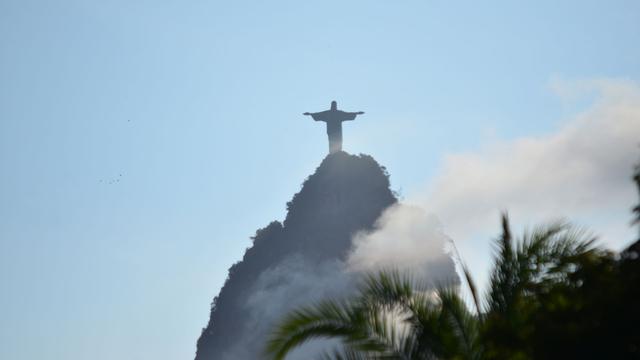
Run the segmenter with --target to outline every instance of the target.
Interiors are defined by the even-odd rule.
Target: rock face
[[[354,156],[340,151],[326,157],[313,175],[306,180],[301,189],[287,205],[288,213],[283,223],[275,221],[256,232],[252,247],[248,248],[242,260],[230,267],[227,281],[213,302],[209,322],[198,341],[196,360],[230,359],[237,360],[259,359],[270,324],[280,314],[305,301],[312,300],[314,296],[324,297],[328,294],[344,293],[344,282],[334,281],[331,272],[346,256],[351,246],[352,235],[361,230],[371,230],[376,220],[386,208],[398,201],[389,188],[388,173],[371,157],[366,155]],[[328,291],[318,291],[323,285]]]

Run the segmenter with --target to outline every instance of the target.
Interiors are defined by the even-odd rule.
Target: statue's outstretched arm
[[[312,113],[306,112],[302,114],[306,116],[310,116],[316,121],[325,121],[324,119],[324,115],[326,112],[326,111],[324,112]]]
[[[361,111],[359,112],[344,112],[344,116],[345,114],[343,121],[350,121],[355,119],[357,115],[361,115],[365,113]]]

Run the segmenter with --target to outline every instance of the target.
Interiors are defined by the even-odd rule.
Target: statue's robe
[[[346,112],[339,110],[329,110],[310,114],[315,121],[322,121],[326,123],[327,133],[329,140],[329,152],[334,153],[342,150],[342,122],[347,121],[354,120],[359,113],[353,112]]]

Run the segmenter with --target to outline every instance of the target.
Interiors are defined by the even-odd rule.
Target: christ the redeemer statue
[[[309,115],[316,121],[322,121],[326,122],[327,133],[329,140],[329,153],[331,154],[342,150],[342,122],[345,121],[354,120],[357,115],[365,114],[362,112],[345,112],[337,109],[337,105],[336,101],[332,101],[330,110],[314,113],[305,112],[303,115]]]

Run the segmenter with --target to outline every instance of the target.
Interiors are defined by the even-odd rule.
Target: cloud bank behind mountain
[[[351,257],[358,267],[383,255],[386,260],[412,259],[411,249],[420,249],[414,238],[421,236],[440,236],[423,230],[435,222],[433,215],[441,222],[445,232],[454,239],[472,270],[481,283],[485,281],[491,257],[489,241],[498,234],[500,212],[508,211],[517,229],[553,219],[563,218],[574,221],[579,225],[586,224],[601,237],[601,243],[618,250],[633,239],[633,230],[628,226],[631,219],[630,209],[636,202],[635,190],[631,180],[632,168],[640,157],[640,89],[637,84],[622,80],[599,79],[570,82],[554,80],[551,87],[561,100],[572,106],[586,99],[588,104],[584,109],[565,120],[558,129],[544,135],[493,142],[476,151],[445,156],[437,175],[420,189],[407,196],[405,202],[426,210],[423,216],[414,211],[400,211],[396,208],[389,209],[379,221],[380,226],[376,231],[355,237],[356,253]],[[438,242],[421,242],[430,246]],[[416,257],[425,252],[415,251]]]

